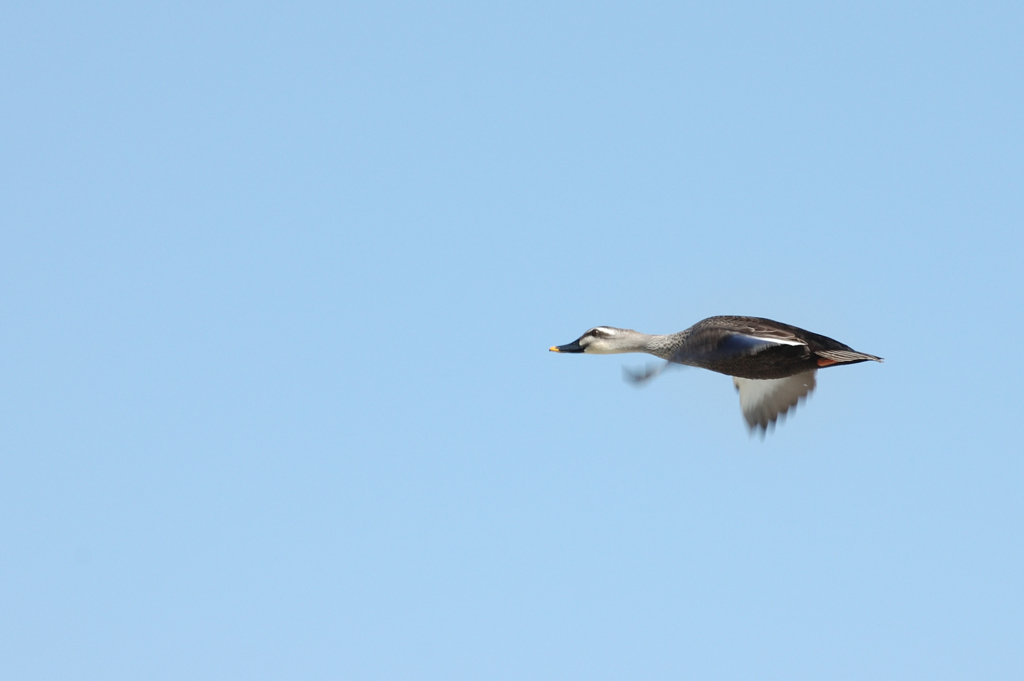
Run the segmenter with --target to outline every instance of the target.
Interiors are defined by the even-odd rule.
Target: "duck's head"
[[[551,347],[549,351],[563,353],[611,354],[637,351],[637,342],[643,335],[630,330],[604,326],[591,328],[577,340],[565,345]]]

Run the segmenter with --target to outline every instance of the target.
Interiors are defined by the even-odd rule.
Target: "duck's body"
[[[717,316],[708,318],[679,333],[666,335],[649,335],[630,330],[611,327],[594,327],[573,343],[550,348],[557,352],[603,354],[642,352],[658,356],[668,362],[702,368],[733,376],[735,385],[740,392],[741,406],[749,426],[765,429],[815,387],[816,369],[841,364],[852,364],[870,360],[882,362],[881,358],[857,351],[833,339],[786,324],[763,318],[734,316]],[[643,380],[658,374],[659,370],[633,378]]]

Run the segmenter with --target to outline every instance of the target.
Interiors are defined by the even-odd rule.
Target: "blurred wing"
[[[665,369],[674,366],[671,362],[667,361],[659,364],[647,364],[643,370],[635,370],[623,367],[624,376],[627,381],[639,386],[646,383],[660,375]]]
[[[764,431],[770,424],[774,423],[779,415],[783,415],[814,389],[816,384],[815,370],[780,379],[760,380],[733,377],[734,384],[739,392],[741,409],[750,430],[759,427]]]

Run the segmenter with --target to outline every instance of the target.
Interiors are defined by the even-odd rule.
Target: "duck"
[[[650,381],[670,365],[682,365],[705,369],[730,376],[739,395],[741,411],[751,434],[758,432],[762,435],[816,388],[816,372],[820,369],[869,361],[884,362],[883,358],[857,351],[833,339],[798,327],[764,318],[743,316],[714,316],[703,320],[678,333],[665,335],[651,335],[632,330],[608,326],[594,326],[570,344],[549,347],[551,352],[593,354],[646,353],[666,360],[664,364],[638,372],[627,370],[627,378],[638,384]]]

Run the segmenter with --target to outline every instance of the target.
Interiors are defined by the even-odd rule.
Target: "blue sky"
[[[0,32],[0,202],[0,367],[0,664],[5,678],[30,679],[879,679],[1021,678],[1024,673],[1024,465],[1020,413],[1024,372],[1015,357],[1024,288],[1024,11],[1015,3],[551,4],[107,4],[20,3],[9,7]],[[765,440],[748,437],[729,378],[683,369],[636,390],[620,377],[644,358],[560,356],[546,351],[599,323],[669,334],[717,313],[764,316],[811,329],[887,361],[822,371],[814,396]]]

